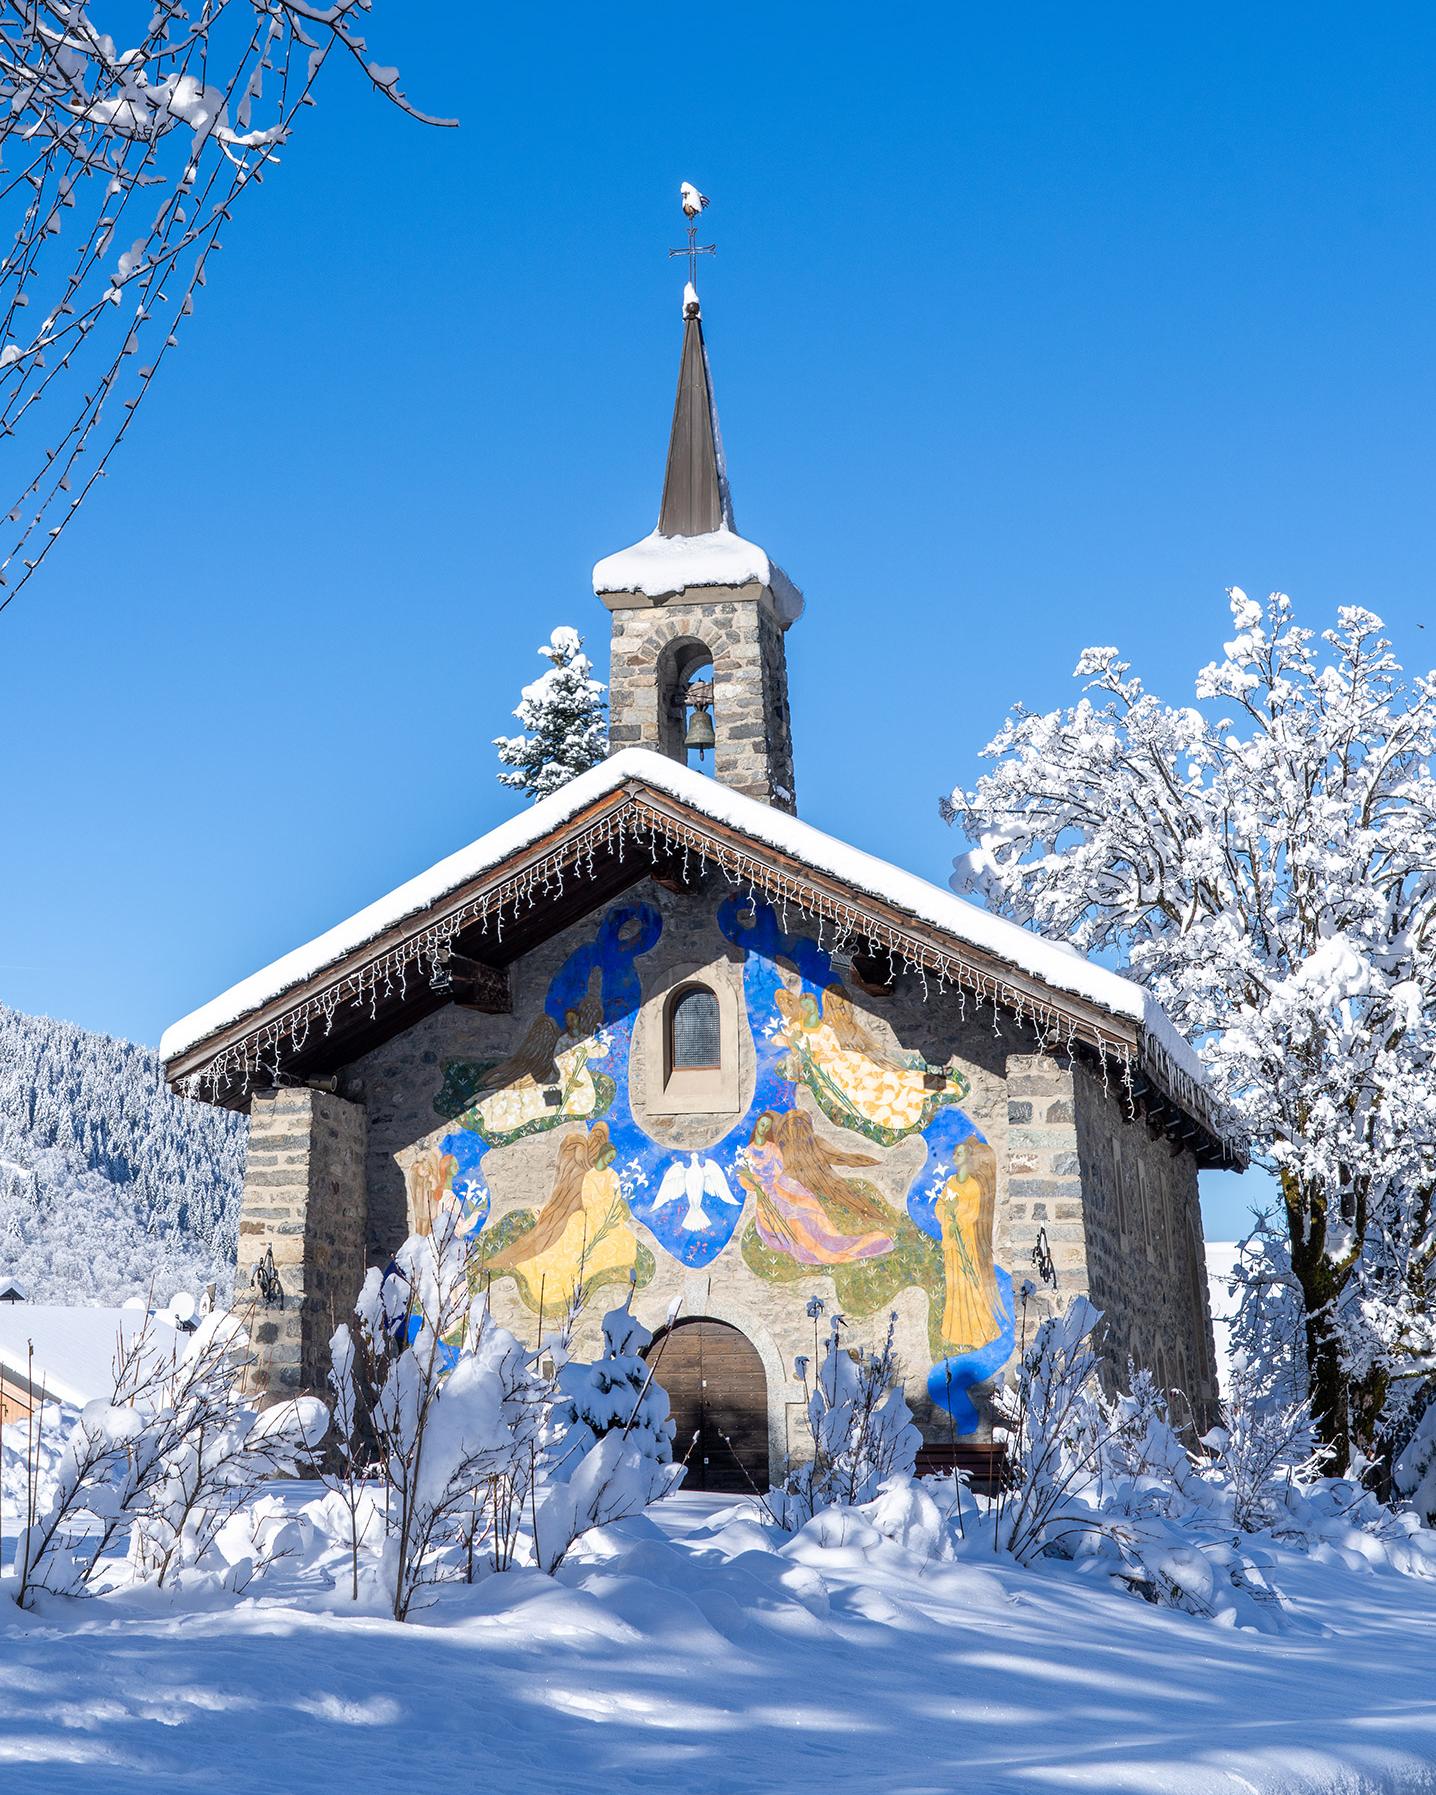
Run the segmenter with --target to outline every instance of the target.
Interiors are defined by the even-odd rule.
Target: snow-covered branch
[[[398,71],[373,62],[357,29],[373,0],[318,6],[299,0],[208,0],[198,11],[175,0],[153,0],[139,26],[124,0],[110,0],[106,9],[50,0],[11,0],[0,20],[0,415],[0,436],[13,439],[25,482],[6,509],[12,540],[0,548],[0,610],[26,582],[106,468],[144,395],[174,348],[237,202],[278,160],[332,50],[349,54],[384,98],[430,124],[398,88]]]
[[[1217,1092],[1281,1187],[1294,1281],[1303,1293],[1308,1358],[1324,1438],[1343,1450],[1353,1431],[1370,1445],[1395,1371],[1436,1349],[1429,1289],[1436,1137],[1436,679],[1404,677],[1376,616],[1348,607],[1320,637],[1296,623],[1290,599],[1275,593],[1263,606],[1232,590],[1233,638],[1196,679],[1196,705],[1173,708],[1146,691],[1114,648],[1087,649],[1076,670],[1087,691],[1075,706],[1041,715],[1018,709],[985,751],[995,768],[943,802],[972,844],[956,861],[954,887],[979,893],[997,910],[1090,953],[1112,954],[1155,995],[1202,1053]]]

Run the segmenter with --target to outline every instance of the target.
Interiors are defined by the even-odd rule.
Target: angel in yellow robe
[[[795,1061],[797,1075],[805,1077],[826,1109],[850,1113],[860,1126],[864,1121],[898,1138],[923,1128],[942,1104],[959,1100],[966,1088],[957,1073],[930,1068],[916,1056],[900,1057],[876,1041],[861,1023],[853,1006],[835,986],[825,990],[821,1007],[813,994],[797,995],[781,986],[774,999],[782,1020],[781,1036]]]
[[[995,1275],[992,1240],[996,1182],[995,1154],[989,1144],[975,1140],[963,1140],[955,1149],[953,1170],[936,1199],[935,1214],[940,1229],[945,1290],[941,1332],[945,1345],[973,1349],[996,1339],[1002,1330],[1002,1308]]]
[[[561,1141],[552,1192],[531,1229],[483,1262],[488,1273],[511,1273],[528,1308],[551,1315],[564,1313],[582,1286],[588,1286],[612,1273],[625,1277],[635,1268],[638,1247],[620,1182],[613,1168],[616,1154],[606,1123],[599,1122],[587,1134],[571,1133]]]

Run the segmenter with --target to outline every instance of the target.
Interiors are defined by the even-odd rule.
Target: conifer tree
[[[504,770],[497,775],[502,784],[526,793],[534,801],[552,794],[578,774],[598,764],[607,753],[606,688],[592,676],[592,663],[582,651],[582,639],[574,629],[561,625],[553,630],[550,641],[536,650],[552,664],[537,680],[524,687],[514,714],[525,733],[494,738]]]

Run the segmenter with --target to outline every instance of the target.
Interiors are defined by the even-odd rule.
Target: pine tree
[[[512,770],[498,773],[499,782],[538,800],[556,791],[576,775],[598,764],[607,753],[606,688],[592,676],[592,663],[582,651],[582,638],[570,627],[555,627],[549,642],[536,650],[552,664],[537,680],[524,687],[514,714],[526,733],[493,739],[503,766]]]

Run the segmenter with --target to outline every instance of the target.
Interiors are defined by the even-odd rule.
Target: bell
[[[712,717],[705,708],[695,708],[692,712],[684,739],[685,749],[691,750],[696,749],[701,756],[706,750],[715,747],[716,739]]]

